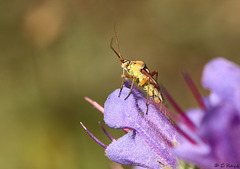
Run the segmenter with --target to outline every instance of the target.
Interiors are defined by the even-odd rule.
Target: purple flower
[[[197,127],[195,132],[192,132],[185,128],[181,128],[199,143],[194,145],[187,141],[183,141],[176,149],[175,152],[178,157],[202,167],[207,168],[216,168],[219,164],[240,165],[240,108],[240,67],[237,65],[223,58],[216,58],[207,64],[204,69],[202,80],[203,86],[211,91],[209,98],[204,98],[204,102],[206,106],[205,109],[192,109],[187,112],[188,117],[195,123]]]
[[[104,122],[110,127],[116,129],[124,129],[128,133],[116,140],[109,135],[103,127],[104,131],[112,141],[111,145],[106,145],[96,138],[88,130],[81,122],[81,124],[91,137],[99,144],[106,149],[105,151],[108,158],[115,162],[126,165],[133,165],[153,169],[172,168],[176,168],[177,164],[177,160],[172,151],[175,143],[176,145],[179,141],[179,134],[170,120],[157,108],[151,104],[148,105],[148,115],[145,114],[146,110],[146,100],[144,94],[134,87],[130,96],[125,101],[125,99],[128,94],[130,89],[125,84],[120,97],[118,97],[120,88],[116,90],[111,94],[110,94],[104,105]],[[101,111],[103,112],[102,108],[96,103],[87,98],[85,98]],[[167,109],[163,104],[162,107]]]
[[[135,89],[132,90],[132,94],[125,100],[124,98],[129,94],[129,88],[124,88],[122,92],[120,97],[118,97],[119,93],[119,89],[114,91],[108,98],[104,106],[105,111],[104,116],[105,123],[112,128],[119,129],[127,128],[129,129],[134,129],[116,141],[112,142],[106,149],[106,156],[113,161],[126,165],[133,165],[142,166],[148,168],[156,169],[161,168],[167,166],[167,167],[176,168],[177,163],[176,158],[172,153],[171,149],[173,148],[174,143],[177,143],[179,137],[177,132],[173,125],[167,117],[161,112],[153,106],[154,105],[149,104],[148,109],[149,115],[143,115],[146,111],[146,100],[141,92]]]
[[[165,105],[152,102],[148,105],[148,114],[146,114],[146,100],[144,94],[137,89],[134,85],[131,95],[126,99],[125,98],[128,94],[130,89],[127,83],[123,89],[120,97],[118,97],[119,93],[119,89],[110,94],[104,105],[104,121],[111,128],[124,130],[128,133],[116,140],[101,126],[106,134],[113,142],[109,145],[105,145],[91,134],[85,126],[81,123],[84,128],[93,139],[106,149],[105,151],[108,158],[118,163],[126,165],[134,165],[152,169],[171,168],[175,168],[178,166],[177,157],[194,164],[207,169],[215,168],[219,165],[232,166],[240,166],[240,70],[239,66],[222,58],[218,58],[209,62],[206,66],[203,73],[202,82],[203,86],[211,91],[210,96],[206,98],[202,98],[189,76],[184,74],[185,79],[196,100],[200,106],[196,109],[190,109],[184,112],[172,98],[165,88],[162,92],[179,114],[173,114]],[[96,103],[88,99],[96,107],[103,112],[103,108]],[[166,114],[177,123],[175,125],[164,115]]]

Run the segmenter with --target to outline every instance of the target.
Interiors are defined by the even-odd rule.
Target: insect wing
[[[160,88],[159,85],[153,77],[148,73],[150,71],[147,69],[149,71],[147,71],[144,69],[141,70],[142,74],[146,75],[148,78],[149,76],[150,82],[154,87],[155,89],[156,87],[159,91]]]

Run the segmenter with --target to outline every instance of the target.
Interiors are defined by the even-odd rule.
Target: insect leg
[[[156,82],[158,78],[158,72],[156,71],[154,71],[150,73],[152,77],[153,76],[156,75]]]
[[[128,78],[133,78],[133,76],[129,75],[125,75],[125,72],[123,68],[122,81],[119,93],[118,97],[120,97],[123,87],[125,80],[126,76]]]
[[[125,70],[123,68],[122,81],[119,93],[118,97],[120,97],[124,83],[125,79]]]
[[[133,77],[131,86],[128,96],[123,100],[125,100],[130,96],[133,86],[135,80],[136,82],[136,77],[135,76],[131,76]]]
[[[147,81],[150,81],[148,79],[150,78],[147,77],[143,79],[139,84],[140,87],[144,85]]]
[[[148,87],[147,98],[146,105],[147,109],[146,112],[146,116],[148,113],[148,105],[149,95],[149,91],[150,85],[149,87],[150,83],[150,79],[151,78],[147,77],[148,83]]]
[[[144,78],[139,84],[139,86],[142,86],[148,82],[148,87],[147,91],[148,89],[147,94],[147,99],[146,104],[147,108],[146,113],[147,115],[148,109],[148,105],[149,95],[149,91],[150,85],[149,87],[150,83],[150,78],[148,77]]]

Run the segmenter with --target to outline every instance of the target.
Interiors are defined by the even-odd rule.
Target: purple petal
[[[136,132],[132,131],[129,132],[129,133],[120,138],[116,141],[112,142],[107,148],[105,152],[106,152],[107,157],[111,160],[124,165],[136,165],[148,168],[155,169],[161,169],[162,167],[160,163],[158,161],[162,160],[156,154],[150,147],[146,145],[140,136]]]
[[[199,132],[202,137],[206,140],[211,147],[212,151],[211,150],[212,155],[215,159],[216,162],[221,162],[225,161],[231,163],[239,163],[240,165],[240,144],[239,140],[240,136],[240,117],[233,105],[227,103],[223,103],[221,106],[217,106],[206,115],[203,120],[202,125]]]
[[[214,166],[216,163],[220,164],[226,162],[233,164],[240,164],[240,144],[239,140],[240,136],[240,117],[234,106],[228,103],[222,103],[222,104],[213,108],[206,113],[205,114],[198,109],[193,109],[187,112],[189,116],[193,121],[198,123],[198,132],[194,134],[195,133],[189,133],[185,128],[185,132],[194,137],[196,141],[198,138],[198,145],[194,145],[186,141],[179,145],[175,150],[175,154],[179,157],[187,161],[195,164],[202,167],[207,168],[217,168]],[[199,116],[200,121],[196,120]]]
[[[182,130],[186,133],[197,142],[197,144],[193,144],[188,141],[183,139],[184,141],[176,147],[174,152],[176,156],[186,161],[202,167],[207,169],[211,169],[215,168],[214,165],[217,162],[214,158],[211,153],[211,147],[203,141],[201,137],[199,135],[198,131],[197,131],[193,132],[183,125],[179,124]],[[190,119],[194,122],[198,129],[201,128],[202,119],[203,119],[206,114],[205,112],[204,112],[200,109],[190,109],[186,113]]]
[[[204,168],[216,168],[215,164],[228,163],[233,165],[240,164],[240,144],[239,140],[240,136],[240,106],[239,102],[240,98],[240,67],[237,65],[223,58],[218,58],[211,61],[205,66],[202,79],[203,86],[211,91],[210,97],[204,99],[207,108],[207,112],[202,112],[202,110],[196,109],[192,109],[187,112],[189,118],[195,123],[198,128],[197,133],[189,133],[185,128],[184,131],[195,138],[199,144],[193,146],[190,142],[185,141],[176,148],[175,152],[177,156],[187,161],[195,164]]]
[[[209,152],[211,152],[211,148],[206,144],[202,144],[194,145],[188,142],[185,142],[179,146],[175,149],[175,154],[180,158],[185,160],[186,161],[202,167],[208,169],[213,169],[215,168],[214,165],[216,162]]]
[[[176,143],[178,139],[178,135],[175,129],[169,120],[164,114],[163,114],[153,106],[149,104],[148,111],[148,115],[143,115],[146,111],[146,101],[142,94],[136,90],[133,89],[132,94],[125,100],[126,95],[127,96],[129,92],[129,88],[123,88],[122,92],[120,97],[118,97],[119,93],[119,90],[115,90],[108,98],[106,102],[104,107],[105,111],[104,118],[105,122],[109,127],[114,128],[128,128],[136,130],[137,132],[143,139],[145,144],[151,148],[151,150],[155,152],[159,157],[161,162],[166,165],[174,168],[176,165],[176,160],[170,149],[175,141]],[[138,147],[139,151],[142,147]]]
[[[105,122],[109,127],[119,129],[124,128],[128,128],[136,130],[141,127],[140,124],[143,123],[142,125],[146,125],[151,127],[155,127],[159,132],[166,136],[166,139],[170,140],[171,142],[175,142],[178,136],[178,134],[170,120],[161,112],[152,105],[150,103],[148,106],[148,115],[142,115],[146,113],[146,100],[143,96],[139,91],[133,89],[131,94],[125,101],[125,97],[129,94],[129,88],[123,88],[122,92],[120,97],[118,97],[119,93],[119,89],[115,90],[112,94],[111,93],[105,103],[104,108],[105,112],[104,117]]]
[[[227,60],[223,58],[216,58],[211,61],[205,66],[202,79],[202,83],[205,88],[210,89],[212,93],[211,93],[210,97],[211,103],[215,105],[222,101],[233,101],[236,99],[236,95],[240,96],[240,67],[234,63]],[[239,106],[239,103],[237,103],[237,106]]]
[[[191,121],[197,126],[195,127],[200,127],[200,125],[205,114],[205,112],[201,109],[189,109],[186,113],[186,114]]]

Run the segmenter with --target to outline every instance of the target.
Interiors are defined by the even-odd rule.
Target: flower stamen
[[[90,103],[101,112],[104,114],[104,108],[96,102],[85,96],[84,95],[84,99]]]
[[[85,96],[84,95],[84,99],[94,106],[96,108],[101,112],[102,112],[103,115],[104,113],[104,108],[96,102]],[[121,129],[123,130],[127,133],[131,130],[128,129]]]
[[[195,145],[199,144],[194,140],[186,133],[177,125],[175,125],[175,127],[179,134],[180,134],[184,137],[191,143]]]
[[[202,110],[206,111],[206,107],[204,103],[201,95],[199,91],[193,81],[189,74],[185,72],[181,73],[183,74],[183,77],[188,86],[196,100],[199,106]]]
[[[106,149],[107,147],[107,145],[103,143],[92,134],[81,121],[80,123],[81,125],[91,138],[101,146]]]
[[[163,94],[167,99],[173,107],[181,116],[184,120],[184,121],[188,128],[189,127],[192,131],[196,131],[196,126],[194,124],[185,113],[175,101],[171,95],[169,93],[166,88],[162,87],[162,92]],[[182,121],[177,121],[180,122],[184,122]]]
[[[109,134],[111,133],[108,133],[101,123],[99,122],[101,121],[98,122],[100,126],[104,132],[111,141],[116,141],[116,139],[111,135]]]

